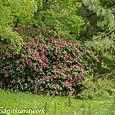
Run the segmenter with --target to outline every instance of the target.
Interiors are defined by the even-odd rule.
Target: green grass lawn
[[[3,91],[5,90],[0,89],[0,111],[5,111],[5,109],[16,109],[16,108],[21,110],[30,109],[34,109],[38,108],[40,110],[44,109],[48,111],[44,113],[38,113],[36,114],[52,115],[114,115],[115,113],[115,97],[113,96],[107,96],[102,98],[101,96],[100,98],[93,100],[95,99],[87,100],[71,99],[71,100],[66,97],[50,97],[41,95],[37,95],[28,93],[22,93],[20,92],[16,93],[12,93],[8,91]],[[30,113],[18,113],[21,115],[31,115]],[[11,115],[15,115],[17,113],[11,113]],[[37,113],[32,113],[32,115],[33,115]],[[3,112],[2,115],[5,115]],[[70,103],[71,105],[71,106],[69,105]],[[1,115],[1,112],[0,114]]]

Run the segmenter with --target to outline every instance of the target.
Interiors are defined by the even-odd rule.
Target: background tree
[[[86,37],[87,39],[84,39],[85,44],[87,47],[96,49],[100,54],[102,59],[101,67],[101,73],[105,72],[104,73],[109,71],[110,72],[114,69],[115,65],[115,46],[115,14],[115,10],[114,6],[115,2],[114,0],[110,1],[111,0],[82,0],[82,7],[79,9],[78,14],[79,15],[83,17],[87,20],[88,20],[89,24],[86,28],[84,32],[83,30],[81,35]],[[88,39],[89,37],[91,39]],[[104,71],[102,71],[103,68]]]
[[[64,1],[58,0],[42,0],[42,5],[41,9],[38,9],[37,13],[35,15],[35,21],[34,19],[35,25],[40,25],[42,27],[47,27],[47,26],[51,29],[56,30],[60,33],[64,33],[66,34],[73,33],[77,36],[79,36],[85,24],[86,24],[84,19],[80,16],[77,15],[76,12],[81,5],[81,2],[79,2],[76,0],[62,0]]]

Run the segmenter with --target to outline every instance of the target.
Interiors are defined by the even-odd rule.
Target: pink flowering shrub
[[[56,95],[67,95],[71,92],[73,96],[75,96],[85,89],[88,89],[89,87],[88,85],[90,81],[89,76],[90,75],[94,72],[98,63],[98,56],[96,55],[96,51],[92,50],[90,50],[84,47],[77,42],[68,41],[60,38],[53,33],[48,31],[49,30],[44,31],[36,28],[30,27],[22,27],[20,26],[15,29],[17,31],[23,36],[24,40],[24,45],[21,50],[19,54],[16,54],[12,49],[12,45],[8,43],[5,43],[1,42],[0,55],[0,86],[3,88],[7,88],[12,90],[13,91],[18,90],[25,91],[29,91],[37,94]],[[85,81],[85,86],[84,84]]]

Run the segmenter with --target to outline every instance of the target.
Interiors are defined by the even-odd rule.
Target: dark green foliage
[[[90,48],[93,48],[97,50],[101,57],[102,62],[101,63],[98,72],[98,74],[103,74],[109,72],[110,72],[114,69],[115,65],[114,57],[115,57],[115,37],[115,10],[114,6],[115,2],[114,0],[82,0],[83,3],[81,8],[79,9],[78,14],[79,15],[85,18],[89,23],[89,25],[85,27],[85,29],[81,32],[81,36],[86,36],[87,39],[81,39],[86,46]]]

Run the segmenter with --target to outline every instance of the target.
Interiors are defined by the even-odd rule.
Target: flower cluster
[[[7,43],[7,44],[1,42],[2,46],[0,50],[0,77],[0,86],[3,87],[11,89],[12,91],[16,90],[29,91],[34,93],[50,95],[67,95],[71,92],[73,96],[77,95],[80,92],[87,88],[88,88],[89,78],[88,76],[92,74],[96,68],[96,67],[98,63],[98,56],[96,55],[96,51],[85,48],[77,42],[74,42],[62,39],[58,36],[54,35],[50,32],[48,30],[44,31],[37,28],[29,27],[24,27],[19,26],[15,30],[19,32],[23,37],[24,41],[24,45],[21,50],[19,54],[16,54],[12,49],[12,45]],[[85,81],[85,85],[83,84]]]

